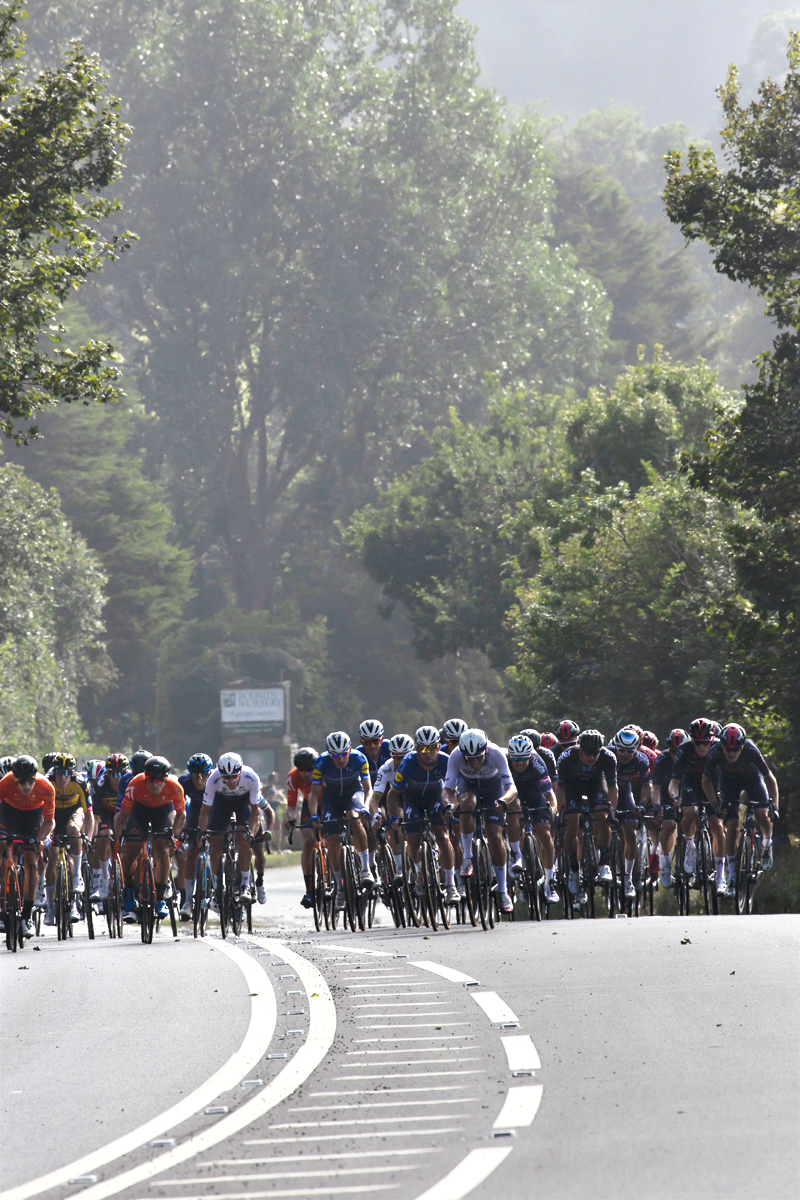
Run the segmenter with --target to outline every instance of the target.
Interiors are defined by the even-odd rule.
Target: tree
[[[0,292],[0,427],[7,437],[22,440],[36,436],[36,425],[24,427],[39,410],[62,401],[106,401],[117,396],[118,371],[111,361],[112,345],[92,340],[75,350],[63,346],[58,314],[65,299],[106,261],[113,261],[128,244],[128,234],[102,237],[97,225],[119,210],[119,203],[99,194],[118,178],[121,168],[120,152],[128,128],[119,119],[117,101],[103,96],[103,77],[96,59],[74,44],[58,66],[27,82],[20,65],[24,39],[15,28],[22,13],[21,0],[12,0],[0,8]]]
[[[73,748],[86,737],[75,710],[79,688],[89,683],[100,692],[107,688],[114,671],[104,648],[101,614],[104,578],[98,560],[72,530],[53,492],[48,494],[13,465],[0,466],[0,677],[0,724],[4,753],[31,753],[38,755],[56,748]]]

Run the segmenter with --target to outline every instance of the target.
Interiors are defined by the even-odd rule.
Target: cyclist
[[[14,839],[22,840],[25,872],[25,887],[22,902],[22,929],[24,937],[29,938],[34,934],[31,917],[37,884],[40,839],[46,838],[53,828],[55,808],[55,789],[52,783],[38,772],[38,764],[32,756],[22,755],[12,760],[10,769],[0,780],[0,840],[3,846],[1,895],[5,894],[6,873]]]
[[[406,755],[413,753],[415,748],[414,738],[406,734],[396,734],[390,740],[391,758],[380,767],[373,790],[373,795],[377,804],[373,825],[376,826],[388,817],[388,835],[394,859],[396,878],[402,876],[402,837],[400,829],[400,821],[402,814],[402,805],[397,792],[393,792],[391,786],[393,777]]]
[[[89,786],[95,823],[95,838],[89,853],[89,859],[92,870],[92,902],[106,900],[109,892],[109,879],[113,837],[113,827],[119,781],[129,767],[128,759],[123,754],[111,754],[104,763],[98,761],[89,773]]]
[[[185,799],[188,803],[186,819],[183,831],[186,839],[186,856],[183,866],[184,888],[184,898],[180,910],[181,921],[189,921],[192,916],[193,897],[197,857],[199,853],[200,833],[198,826],[199,815],[202,808],[206,784],[214,766],[213,759],[207,754],[199,752],[191,755],[187,761],[186,772],[178,777],[178,781],[184,792]]]
[[[55,834],[69,836],[68,849],[72,862],[72,885],[74,893],[83,892],[84,886],[81,870],[82,860],[82,847],[81,834],[89,805],[87,785],[76,771],[76,758],[69,752],[58,752],[55,757],[55,761],[47,776],[55,790]],[[56,923],[54,890],[59,849],[53,842],[50,846],[45,874],[46,890],[46,908],[44,923],[51,926]],[[76,902],[73,898],[69,919],[73,924],[80,919]]]
[[[725,832],[725,878],[722,874],[722,864],[717,860],[717,891],[721,894],[730,894],[735,885],[735,866],[740,814],[739,807],[742,793],[746,794],[749,804],[753,805],[755,817],[761,834],[761,866],[764,871],[772,867],[772,823],[770,819],[770,802],[779,810],[779,797],[777,781],[755,743],[748,738],[743,727],[735,723],[729,723],[721,731],[719,740],[713,744],[706,757],[702,781],[703,791],[709,802],[716,805],[718,792]]]
[[[445,802],[451,805],[457,803],[460,810],[460,826],[463,857],[460,873],[463,879],[473,874],[472,847],[475,808],[479,805],[484,814],[489,850],[497,881],[498,903],[502,912],[508,914],[514,909],[507,891],[507,860],[503,831],[503,805],[507,805],[515,796],[515,789],[505,752],[489,740],[481,729],[467,729],[459,738],[459,745],[449,757],[443,792]]]
[[[643,749],[648,749],[654,751],[657,756],[658,752],[658,739],[656,734],[648,730],[643,730],[641,737],[641,745]]]
[[[124,772],[119,781],[117,800],[117,813],[119,813],[128,785],[133,777],[143,772],[145,764],[152,756],[149,751],[140,749],[133,753],[130,760],[129,768]]]
[[[442,738],[441,749],[449,755],[453,750],[457,748],[461,734],[465,732],[468,727],[466,722],[462,719],[458,718],[452,718],[445,721],[441,728],[441,734]]]
[[[651,791],[654,799],[654,816],[660,823],[658,842],[660,849],[660,873],[659,884],[661,888],[666,890],[672,888],[672,854],[676,835],[678,812],[673,799],[668,792],[675,756],[679,748],[689,739],[686,731],[681,728],[674,728],[668,735],[667,746],[657,757],[652,769]]]
[[[391,756],[389,740],[385,738],[385,732],[383,724],[378,719],[369,719],[361,722],[359,727],[360,743],[355,749],[366,757],[369,769],[371,787],[374,788],[377,777],[378,770]]]
[[[442,739],[441,750],[449,755],[457,748],[460,737],[468,727],[466,722],[460,718],[452,718],[445,721],[440,730]],[[465,886],[460,874],[460,868],[463,862],[462,847],[459,824],[456,817],[452,814],[447,821],[449,834],[454,854],[455,869],[459,872],[457,876],[457,886],[461,895],[465,897]]]
[[[551,826],[556,806],[552,783],[547,765],[541,756],[535,752],[533,743],[529,736],[520,733],[509,740],[507,755],[518,798],[530,818],[545,873],[545,899],[547,903],[557,903],[559,898],[554,883],[554,871],[555,853]],[[509,810],[509,839],[512,831],[511,811]],[[512,854],[515,844],[511,842]],[[519,853],[519,840],[516,844]],[[520,820],[516,817],[517,827]]]
[[[577,744],[560,756],[557,765],[556,795],[560,814],[565,814],[564,846],[569,858],[569,891],[583,903],[585,898],[579,891],[578,830],[581,807],[586,806],[594,811],[595,839],[599,853],[598,877],[602,883],[611,880],[609,861],[611,837],[611,830],[607,810],[608,806],[616,810],[618,802],[617,763],[615,755],[605,746],[602,734],[593,728],[580,733]]]
[[[128,923],[135,920],[135,902],[133,872],[141,843],[151,833],[155,835],[153,842],[153,854],[156,884],[156,915],[160,921],[169,917],[169,911],[164,899],[170,868],[170,851],[172,839],[180,834],[185,820],[185,799],[183,790],[177,780],[169,777],[170,762],[161,756],[152,756],[145,762],[143,772],[132,777],[126,790],[120,810],[115,818],[115,832],[118,837],[124,833],[121,861],[125,887],[123,901],[123,907]]]
[[[635,726],[627,726],[619,731],[612,739],[609,746],[617,760],[617,774],[619,798],[616,810],[621,826],[624,851],[624,889],[627,898],[635,898],[636,893],[632,877],[637,847],[637,803],[633,791],[634,782],[639,781],[641,788],[640,798],[642,806],[646,808],[651,805],[651,765],[649,757],[640,748],[640,735]]]
[[[301,866],[306,889],[300,904],[305,908],[313,907],[312,886],[312,875],[314,840],[314,834],[311,828],[308,801],[311,789],[313,768],[318,755],[314,748],[307,746],[299,749],[293,759],[293,769],[288,773],[286,790],[287,802],[287,817],[284,828],[288,831],[297,825],[297,806],[301,796],[300,827],[302,841]]]
[[[454,876],[454,855],[443,814],[443,786],[448,767],[449,756],[440,749],[441,733],[435,726],[423,725],[415,733],[412,751],[406,754],[394,773],[391,785],[390,798],[397,798],[403,805],[404,831],[410,857],[415,864],[419,863],[425,817],[429,819],[439,851],[440,862],[445,875],[447,901],[457,902],[459,898]],[[424,889],[424,881],[418,876],[417,889],[420,895]]]
[[[262,788],[259,795],[258,804],[251,806],[250,826],[252,849],[252,858],[255,865],[255,882],[258,904],[265,904],[267,898],[264,883],[264,873],[266,862],[266,843],[271,840],[276,818],[276,812],[264,792],[270,793],[269,789]],[[272,785],[271,793],[282,799],[282,794]]]
[[[345,903],[341,862],[341,834],[344,820],[348,822],[353,846],[358,855],[364,884],[370,890],[375,883],[370,866],[366,831],[362,822],[362,814],[369,811],[374,815],[369,763],[365,754],[358,750],[353,750],[349,736],[343,731],[334,731],[326,739],[326,750],[317,758],[313,770],[308,806],[312,822],[321,820],[336,885],[335,907],[342,909]]]
[[[252,852],[248,834],[253,809],[258,810],[263,802],[260,779],[253,769],[244,765],[241,757],[237,753],[226,752],[219,758],[216,769],[211,772],[205,784],[203,803],[198,818],[198,827],[201,832],[209,829],[209,855],[212,872],[217,877],[224,844],[224,835],[231,821],[235,817],[235,841],[238,865],[241,876],[241,891],[246,892],[250,886],[250,868]]]
[[[705,761],[714,738],[713,723],[707,718],[699,718],[692,721],[689,727],[689,740],[680,746],[674,759],[669,787],[669,798],[679,799],[682,817],[681,826],[686,838],[683,868],[690,877],[694,874],[696,863],[695,831],[697,826],[698,806],[705,801],[701,782],[705,766]],[[719,816],[713,815],[709,817],[709,827],[715,855],[723,853],[721,822]]]
[[[554,732],[546,731],[541,734],[540,746],[550,750],[556,758],[555,752],[558,742],[558,738]]]
[[[556,760],[552,750],[542,744],[542,736],[535,728],[528,728],[520,731],[519,736],[529,737],[534,750],[544,762],[548,770],[548,774],[552,782],[555,781],[557,770]]]
[[[557,738],[556,744],[552,747],[553,753],[557,764],[560,755],[577,744],[577,740],[580,733],[580,727],[576,722],[570,719],[564,719],[558,724],[556,732]]]

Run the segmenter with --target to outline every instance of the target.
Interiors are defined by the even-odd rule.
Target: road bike
[[[11,844],[7,844],[6,876],[3,897],[3,912],[6,946],[9,951],[14,952],[24,948],[22,910],[25,882],[25,871],[24,864],[20,859],[23,848],[22,840],[16,840]]]
[[[488,843],[484,831],[484,815],[481,807],[478,803],[472,814],[474,819],[474,829],[472,845],[472,858],[473,870],[471,875],[465,877],[467,908],[471,924],[476,927],[479,919],[484,931],[495,926],[497,882],[491,861]]]
[[[121,938],[123,929],[123,897],[124,885],[119,850],[119,842],[114,839],[113,832],[108,824],[101,822],[94,838],[93,847],[96,851],[98,838],[102,837],[107,838],[111,846],[111,855],[108,861],[107,895],[95,902],[95,911],[106,919],[109,938]]]
[[[761,835],[755,819],[755,806],[748,802],[744,824],[740,833],[736,854],[734,884],[734,890],[737,912],[741,915],[752,913],[753,893],[758,876],[762,873],[761,862]],[[774,821],[777,815],[774,805],[770,804],[770,817]]]
[[[72,877],[67,851],[67,847],[74,837],[74,833],[53,833],[52,840],[58,851],[56,862],[54,897],[57,939],[61,941],[73,936],[71,913],[74,896]]]
[[[208,916],[215,888],[215,882],[210,863],[207,833],[199,833],[199,849],[195,866],[193,895],[192,900],[192,912],[193,934],[194,938],[205,936]]]
[[[528,908],[529,919],[538,921],[547,915],[547,906],[545,902],[543,890],[544,874],[539,851],[528,810],[523,806],[522,814],[523,834],[521,850],[523,869],[518,881],[520,890]]]
[[[382,824],[376,830],[376,861],[377,889],[384,904],[390,911],[395,927],[400,928],[406,925],[405,903],[402,884],[399,880],[395,865],[394,856],[387,835],[387,831]]]
[[[136,891],[141,940],[144,944],[151,944],[156,926],[161,924],[156,914],[157,894],[154,865],[152,855],[152,847],[154,839],[167,839],[172,842],[172,833],[168,831],[149,832],[141,842],[137,875]],[[169,873],[164,895],[164,900],[168,907],[173,938],[178,936],[177,916],[175,908],[175,893]]]

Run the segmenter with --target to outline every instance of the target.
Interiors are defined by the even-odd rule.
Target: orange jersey
[[[298,768],[293,768],[290,772],[287,778],[287,806],[290,808],[296,808],[300,795],[305,799],[309,797],[312,785],[310,778],[307,783],[301,779],[301,773]]]
[[[147,787],[145,775],[142,773],[132,778],[128,785],[121,806],[121,810],[131,810],[135,802],[151,808],[158,808],[168,804],[172,804],[176,812],[185,812],[185,797],[182,786],[175,779],[167,778],[163,788],[155,797]]]
[[[55,790],[51,782],[40,774],[36,775],[33,788],[30,794],[26,795],[21,791],[13,774],[9,771],[0,781],[0,800],[19,810],[33,810],[43,806],[43,820],[49,820],[54,818],[55,806]]]

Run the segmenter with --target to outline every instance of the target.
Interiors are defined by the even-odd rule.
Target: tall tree
[[[118,371],[111,361],[112,345],[92,340],[74,350],[64,346],[58,316],[64,300],[106,261],[114,260],[127,244],[127,234],[103,235],[98,227],[119,210],[119,203],[101,194],[119,177],[126,127],[119,118],[118,102],[103,94],[103,77],[97,59],[73,45],[58,65],[29,80],[22,67],[24,38],[15,26],[23,13],[20,0],[0,5],[0,293],[0,429],[9,437],[35,437],[37,427],[29,424],[39,410],[61,401],[105,401],[117,396]]]

